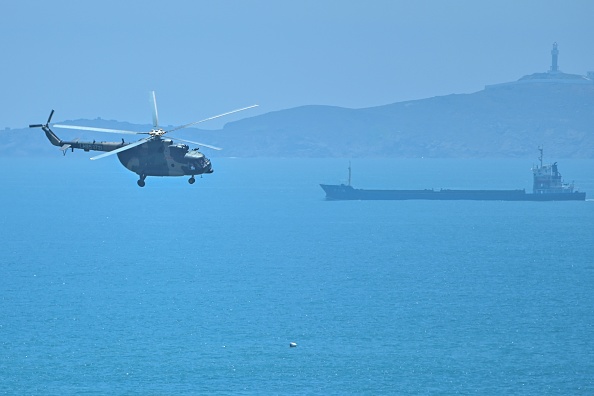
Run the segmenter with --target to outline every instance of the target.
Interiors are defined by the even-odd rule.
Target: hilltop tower
[[[552,58],[552,62],[550,71],[551,73],[555,73],[559,71],[558,68],[558,55],[559,53],[556,42],[553,43],[553,48],[551,52]]]
[[[594,72],[588,72],[587,76],[574,74],[565,73],[560,70],[559,71],[558,60],[559,51],[557,42],[554,42],[551,52],[551,65],[549,70],[545,72],[539,72],[523,76],[519,80],[512,82],[489,85],[485,86],[485,89],[504,87],[517,86],[527,84],[541,84],[545,83],[562,84],[585,84],[590,85],[594,84]]]

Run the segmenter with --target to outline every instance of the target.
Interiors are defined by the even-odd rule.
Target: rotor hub
[[[163,136],[166,132],[165,130],[161,129],[152,129],[149,133],[149,135],[154,136]]]

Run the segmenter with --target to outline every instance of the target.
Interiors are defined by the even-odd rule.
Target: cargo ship
[[[540,164],[532,167],[533,177],[533,193],[527,193],[525,189],[505,190],[466,190],[444,189],[436,190],[432,189],[414,190],[378,190],[358,189],[351,186],[351,167],[349,163],[349,173],[348,184],[332,185],[320,184],[326,195],[326,200],[486,200],[509,201],[585,201],[586,193],[575,190],[574,183],[564,183],[556,162],[552,164],[543,165],[543,149],[539,148],[540,154],[539,158]]]

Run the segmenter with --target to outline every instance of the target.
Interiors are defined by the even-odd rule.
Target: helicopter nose
[[[213,173],[212,166],[212,165],[209,159],[205,158],[204,157],[203,168],[203,173]]]

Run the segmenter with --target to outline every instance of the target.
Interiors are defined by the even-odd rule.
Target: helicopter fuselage
[[[131,171],[141,176],[192,176],[207,173],[213,173],[210,160],[197,149],[190,150],[188,146],[184,144],[174,144],[172,140],[160,138],[150,140],[145,143],[131,149],[117,153],[118,158],[125,167]]]
[[[45,124],[30,124],[29,128],[41,128],[50,142],[54,145],[59,147],[65,155],[68,150],[81,149],[85,151],[100,151],[105,152],[89,159],[96,160],[117,154],[120,163],[129,170],[139,175],[138,185],[144,188],[146,176],[190,176],[188,181],[191,185],[196,181],[194,176],[213,172],[210,160],[196,148],[191,150],[187,144],[178,143],[174,144],[174,140],[215,150],[221,150],[221,148],[202,143],[182,139],[178,137],[164,138],[166,134],[210,120],[256,107],[259,105],[254,105],[238,109],[166,130],[159,127],[155,92],[151,91],[151,96],[153,119],[153,128],[148,132],[143,132],[66,124],[52,124],[52,127],[108,133],[140,135],[149,135],[134,142],[111,142],[81,141],[77,140],[69,141],[62,140],[51,130],[50,123],[55,110],[52,110]]]
[[[189,183],[194,184],[194,175],[213,173],[212,166],[210,160],[196,148],[191,150],[184,144],[174,144],[172,140],[163,138],[159,136],[155,136],[140,145],[117,153],[118,158],[124,167],[140,176],[138,182],[139,186],[144,186],[144,179],[148,176],[190,176]],[[49,141],[54,145],[60,147],[65,154],[67,150],[81,149],[85,151],[97,151],[110,152],[128,145],[124,140],[120,142],[72,141],[65,141],[58,138],[48,126],[44,125],[42,127]]]

